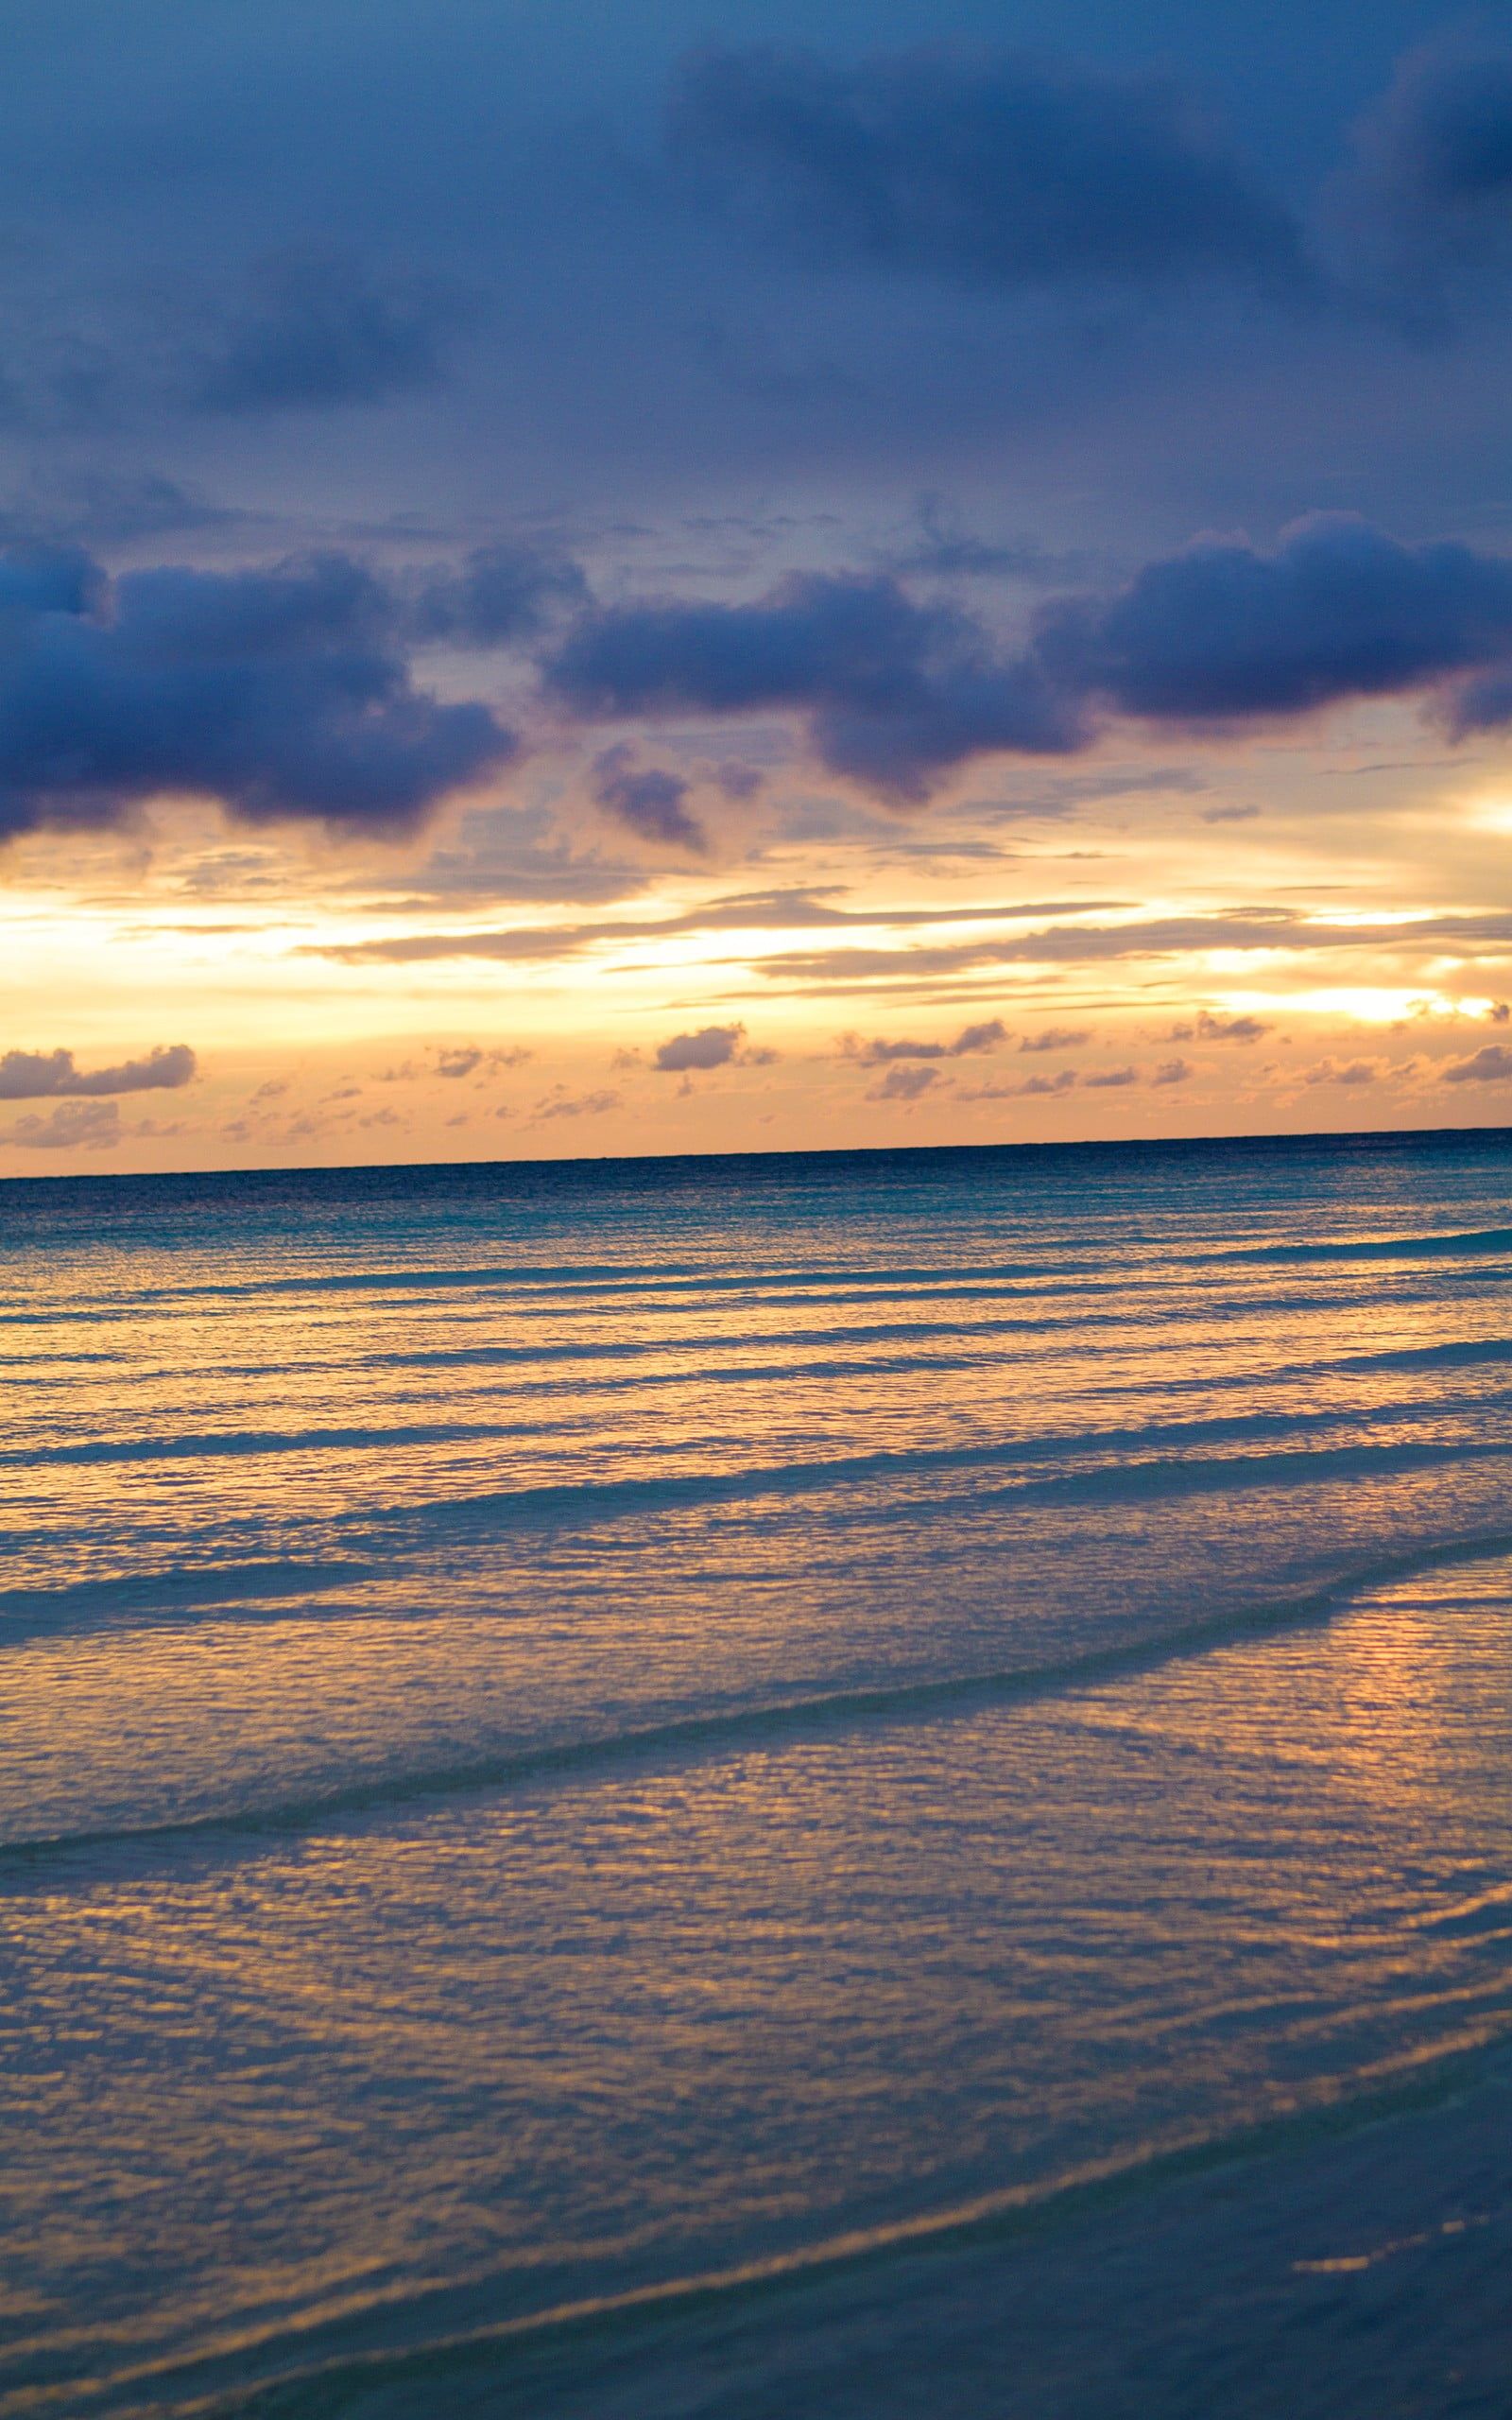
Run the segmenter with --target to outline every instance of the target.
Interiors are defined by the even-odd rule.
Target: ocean
[[[1196,2338],[1236,2288],[1216,2270],[1172,2352],[1172,2312],[1241,2209],[1323,2318],[1393,2254],[1433,2267],[1440,2312],[1505,2235],[1512,2020],[1512,1133],[1480,1133],[17,1182],[0,1187],[5,1570],[0,1603],[4,2414],[720,2412],[1258,2411]],[[1466,2161],[1501,2145],[1469,2198],[1412,2218],[1458,2121]],[[1095,2248],[1101,2321],[1070,2322]],[[1313,2205],[1296,2181],[1367,2177]]]

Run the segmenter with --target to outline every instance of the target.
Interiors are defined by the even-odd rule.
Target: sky
[[[0,1175],[1512,1124],[1512,9],[1287,0],[8,0],[0,161]]]

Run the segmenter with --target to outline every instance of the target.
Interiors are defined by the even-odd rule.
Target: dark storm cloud
[[[935,277],[1008,287],[1098,284],[1146,286],[1215,273],[1275,291],[1297,291],[1308,283],[1299,236],[1285,211],[1262,190],[1212,130],[1171,86],[979,51],[919,50],[878,54],[849,66],[809,51],[773,46],[708,49],[685,62],[672,86],[667,135],[674,157],[694,171],[700,185],[762,227],[816,253]]]
[[[827,768],[902,798],[919,798],[960,763],[984,753],[1064,754],[1090,745],[1110,714],[1173,727],[1233,727],[1308,713],[1349,700],[1444,690],[1460,675],[1487,674],[1444,710],[1465,729],[1511,718],[1512,562],[1457,543],[1404,544],[1351,514],[1330,512],[1294,523],[1269,550],[1243,539],[1205,538],[1142,569],[1120,593],[1064,598],[1039,613],[1022,648],[1005,650],[981,622],[950,606],[917,603],[895,579],[811,574],[787,578],[755,604],[716,605],[656,602],[594,611],[581,617],[545,668],[557,700],[585,717],[742,714],[785,707],[808,714],[814,752]]]
[[[582,716],[609,717],[696,712],[734,715],[788,707],[810,714],[815,748],[824,765],[903,795],[919,795],[941,769],[986,750],[1055,754],[1075,748],[1086,736],[1077,700],[1051,684],[1032,658],[1003,659],[980,627],[952,608],[916,603],[894,579],[811,574],[790,576],[756,603],[732,605],[658,603],[608,608],[583,616],[547,665],[548,687],[560,702]]]
[[[1498,657],[1512,648],[1512,562],[1454,543],[1406,546],[1351,514],[1313,515],[1290,527],[1271,551],[1240,540],[1205,539],[1143,569],[1121,594],[1105,603],[1082,599],[1048,611],[1036,634],[1040,660],[1081,694],[1099,697],[1125,713],[1165,721],[1235,721],[1301,713],[1346,699],[1407,693]]]
[[[596,804],[606,812],[645,839],[660,844],[701,853],[708,848],[708,834],[687,805],[691,786],[685,778],[663,768],[636,766],[632,750],[623,744],[602,753],[593,767],[593,793]]]
[[[261,262],[250,275],[249,299],[191,372],[191,400],[212,413],[262,413],[375,403],[438,382],[442,371],[441,345],[463,316],[458,295],[442,281],[396,270],[381,272],[344,251],[313,247],[283,251]]]
[[[180,1088],[192,1080],[197,1071],[196,1053],[186,1045],[156,1046],[146,1058],[87,1072],[77,1069],[73,1051],[61,1047],[46,1053],[11,1050],[0,1057],[0,1101],[56,1097],[95,1097],[122,1095],[148,1090]]]
[[[111,585],[85,555],[60,550],[0,562],[0,838],[47,824],[108,826],[143,801],[163,793],[208,795],[250,821],[304,815],[360,829],[404,828],[450,791],[507,761],[517,743],[484,704],[444,704],[412,684],[387,595],[361,566],[339,555],[229,574],[174,567],[128,574]]]

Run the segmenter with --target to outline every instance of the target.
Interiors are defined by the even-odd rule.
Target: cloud
[[[472,551],[457,570],[425,576],[413,605],[414,628],[421,638],[489,648],[538,635],[558,610],[587,603],[587,585],[580,566],[561,555],[522,544],[499,544]]]
[[[848,66],[808,51],[770,46],[707,49],[685,60],[671,89],[669,147],[708,196],[816,256],[997,288],[1155,285],[1216,274],[1279,294],[1309,284],[1297,233],[1283,210],[1259,188],[1209,126],[1165,81],[1112,78],[986,51],[934,49],[878,54]]]
[[[1177,1056],[1159,1064],[1150,1080],[1152,1088],[1166,1088],[1183,1083],[1190,1080],[1193,1071],[1189,1063]]]
[[[902,1061],[930,1061],[992,1051],[1007,1040],[1007,1031],[1001,1020],[994,1019],[967,1026],[951,1041],[921,1042],[903,1038],[896,1040],[878,1038],[864,1042],[854,1034],[845,1036],[841,1046],[842,1056],[858,1060],[863,1065],[879,1065]]]
[[[1512,1081],[1512,1047],[1500,1044],[1486,1045],[1471,1056],[1453,1063],[1444,1070],[1442,1080],[1449,1083]]]
[[[559,702],[587,718],[701,713],[741,715],[783,708],[808,712],[815,752],[828,768],[901,796],[920,797],[942,769],[987,750],[1057,755],[1083,744],[1086,735],[1078,700],[1050,683],[1033,658],[999,658],[983,631],[954,608],[916,603],[891,577],[791,574],[758,602],[737,605],[659,603],[604,608],[583,616],[544,667],[548,688]]]
[[[960,1090],[956,1098],[963,1102],[975,1102],[1030,1098],[1058,1098],[1077,1087],[1080,1078],[1074,1069],[1063,1069],[1053,1075],[1034,1075],[1020,1082],[988,1085]]]
[[[94,562],[74,549],[0,560],[0,838],[43,825],[109,826],[155,795],[207,795],[248,821],[313,816],[337,826],[403,830],[448,793],[509,761],[517,744],[486,705],[443,703],[413,685],[397,639],[392,601],[378,581],[347,556],[331,555],[228,573],[172,567],[129,573],[111,584]]]
[[[1022,1053],[1056,1052],[1083,1046],[1091,1038],[1089,1029],[1051,1028],[1022,1039],[1019,1046]]]
[[[1305,1081],[1310,1086],[1332,1085],[1355,1088],[1377,1082],[1382,1072],[1379,1063],[1358,1059],[1340,1064],[1328,1057],[1307,1071]]]
[[[791,574],[756,602],[730,605],[659,602],[597,609],[582,615],[543,667],[548,690],[561,705],[587,718],[794,710],[808,715],[811,748],[825,768],[902,800],[922,797],[954,769],[978,754],[1057,755],[1089,748],[1111,716],[1187,729],[1258,725],[1359,699],[1433,693],[1458,733],[1512,719],[1512,562],[1453,542],[1406,545],[1352,513],[1317,513],[1290,525],[1269,550],[1242,538],[1207,537],[1146,565],[1118,593],[1069,596],[1041,608],[1018,649],[1005,649],[979,620],[950,605],[916,602],[894,577]]]
[[[914,1101],[938,1081],[939,1069],[931,1065],[896,1065],[891,1067],[878,1084],[869,1089],[866,1097],[868,1101]]]
[[[1359,167],[1350,195],[1360,230],[1405,297],[1441,311],[1446,272],[1500,255],[1504,263],[1512,222],[1512,58],[1503,45],[1479,43],[1472,38],[1420,48],[1404,59],[1388,92],[1354,130]]]
[[[1134,1065],[1126,1065],[1116,1069],[1086,1074],[1082,1079],[1085,1089],[1121,1089],[1137,1085],[1141,1080],[1140,1072]]]
[[[45,1117],[33,1113],[21,1116],[11,1128],[0,1132],[0,1146],[44,1150],[99,1150],[116,1147],[122,1136],[119,1110],[113,1100],[69,1099],[59,1102]]]
[[[1206,538],[1143,569],[1121,594],[1103,603],[1083,599],[1046,609],[1036,636],[1040,657],[1061,681],[1125,714],[1162,721],[1237,722],[1304,713],[1349,699],[1405,694],[1495,660],[1512,648],[1512,563],[1455,543],[1404,545],[1351,513],[1316,513],[1292,524],[1269,551],[1242,539]]]
[[[701,852],[708,848],[708,835],[686,804],[691,786],[683,777],[660,768],[636,768],[633,750],[621,744],[600,754],[593,767],[593,796],[599,806],[642,837],[660,844]]]
[[[563,1117],[574,1118],[606,1114],[621,1106],[621,1095],[612,1089],[597,1089],[582,1095],[571,1095],[559,1086],[538,1102],[529,1122],[534,1123]],[[501,1110],[495,1115],[504,1116],[507,1112]]]
[[[1247,1013],[1227,1018],[1204,1009],[1194,1020],[1179,1021],[1171,1028],[1170,1038],[1180,1042],[1195,1039],[1252,1044],[1262,1038],[1273,1028]]]
[[[733,1062],[740,1053],[745,1032],[744,1025],[738,1023],[728,1026],[710,1026],[694,1032],[680,1034],[659,1046],[654,1055],[653,1065],[663,1073],[711,1070]]]
[[[0,1057],[0,1101],[57,1097],[97,1097],[180,1087],[191,1081],[197,1071],[196,1054],[187,1045],[157,1046],[146,1058],[87,1072],[77,1069],[72,1050],[60,1048],[45,1053],[11,1050]]]
[[[458,292],[441,281],[401,270],[379,271],[337,249],[311,246],[281,251],[261,261],[251,273],[249,299],[199,360],[191,378],[192,400],[207,413],[262,413],[372,404],[437,383],[441,374],[441,342],[463,316]]]

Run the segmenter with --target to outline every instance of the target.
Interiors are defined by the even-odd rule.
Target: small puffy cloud
[[[341,554],[281,562],[265,569],[224,572],[175,567],[128,573],[112,585],[91,559],[68,548],[0,562],[0,838],[44,825],[111,827],[150,798],[174,794],[208,797],[250,821],[301,816],[375,832],[408,827],[444,796],[508,761],[517,744],[486,705],[442,702],[411,683],[392,596],[360,565]]]
[[[597,805],[644,838],[663,845],[703,853],[708,847],[708,835],[687,805],[691,786],[684,777],[662,768],[638,768],[632,749],[623,744],[603,752],[594,764],[593,793]]]
[[[1177,1022],[1170,1029],[1170,1039],[1177,1041],[1198,1040],[1252,1044],[1272,1030],[1268,1025],[1246,1013],[1228,1017],[1204,1010],[1194,1019]]]
[[[193,401],[208,413],[249,414],[371,404],[436,383],[441,374],[440,346],[461,317],[458,295],[442,282],[403,270],[379,271],[343,251],[307,246],[266,257],[252,272],[249,296],[201,359],[192,381]]]
[[[1119,1068],[1089,1073],[1083,1077],[1084,1089],[1123,1089],[1137,1085],[1141,1080],[1139,1070],[1130,1063]]]
[[[462,1046],[455,1048],[443,1048],[438,1056],[437,1072],[443,1078],[456,1080],[464,1079],[477,1068],[483,1062],[484,1052],[476,1046]]]
[[[1022,1053],[1051,1053],[1083,1046],[1091,1039],[1089,1029],[1050,1027],[1033,1035],[1022,1037],[1019,1046]]]
[[[1500,1044],[1491,1044],[1483,1046],[1471,1056],[1452,1063],[1444,1070],[1443,1080],[1450,1083],[1512,1082],[1512,1047]]]
[[[0,1132],[0,1146],[43,1150],[101,1150],[115,1147],[122,1138],[120,1113],[113,1099],[68,1099],[59,1102],[45,1116],[33,1113],[21,1116],[11,1128]]]
[[[993,1019],[966,1026],[954,1039],[931,1041],[876,1038],[865,1041],[854,1035],[843,1036],[840,1054],[871,1067],[904,1061],[932,1061],[993,1051],[1007,1040],[1007,1031],[1001,1020]]]
[[[161,1089],[177,1089],[192,1080],[197,1071],[196,1054],[186,1044],[155,1047],[146,1057],[84,1072],[76,1066],[73,1051],[61,1048],[45,1053],[11,1050],[0,1057],[0,1101],[56,1097],[98,1097]]]
[[[1379,1063],[1358,1058],[1341,1064],[1326,1057],[1306,1072],[1305,1081],[1310,1086],[1332,1085],[1353,1088],[1371,1084],[1379,1080],[1382,1071]]]
[[[1190,1080],[1193,1071],[1189,1063],[1179,1057],[1174,1057],[1158,1065],[1150,1080],[1153,1088],[1165,1088],[1180,1084]]]
[[[740,1054],[745,1033],[744,1025],[737,1023],[727,1026],[712,1026],[676,1036],[657,1048],[652,1064],[662,1072],[707,1071],[733,1063]]]
[[[559,1085],[537,1103],[531,1122],[540,1122],[558,1118],[574,1118],[606,1114],[620,1106],[621,1095],[612,1089],[596,1089],[581,1095],[572,1095]]]
[[[899,1064],[890,1067],[879,1083],[869,1089],[866,1097],[869,1101],[914,1101],[939,1081],[939,1070],[932,1065]]]
[[[667,134],[673,153],[710,198],[815,256],[861,262],[875,268],[1000,288],[1159,285],[1214,274],[1279,293],[1308,285],[1299,238],[1282,208],[1263,193],[1207,123],[1164,80],[1118,78],[988,51],[936,48],[876,54],[850,65],[809,51],[765,45],[701,50],[684,63],[672,90]]]

